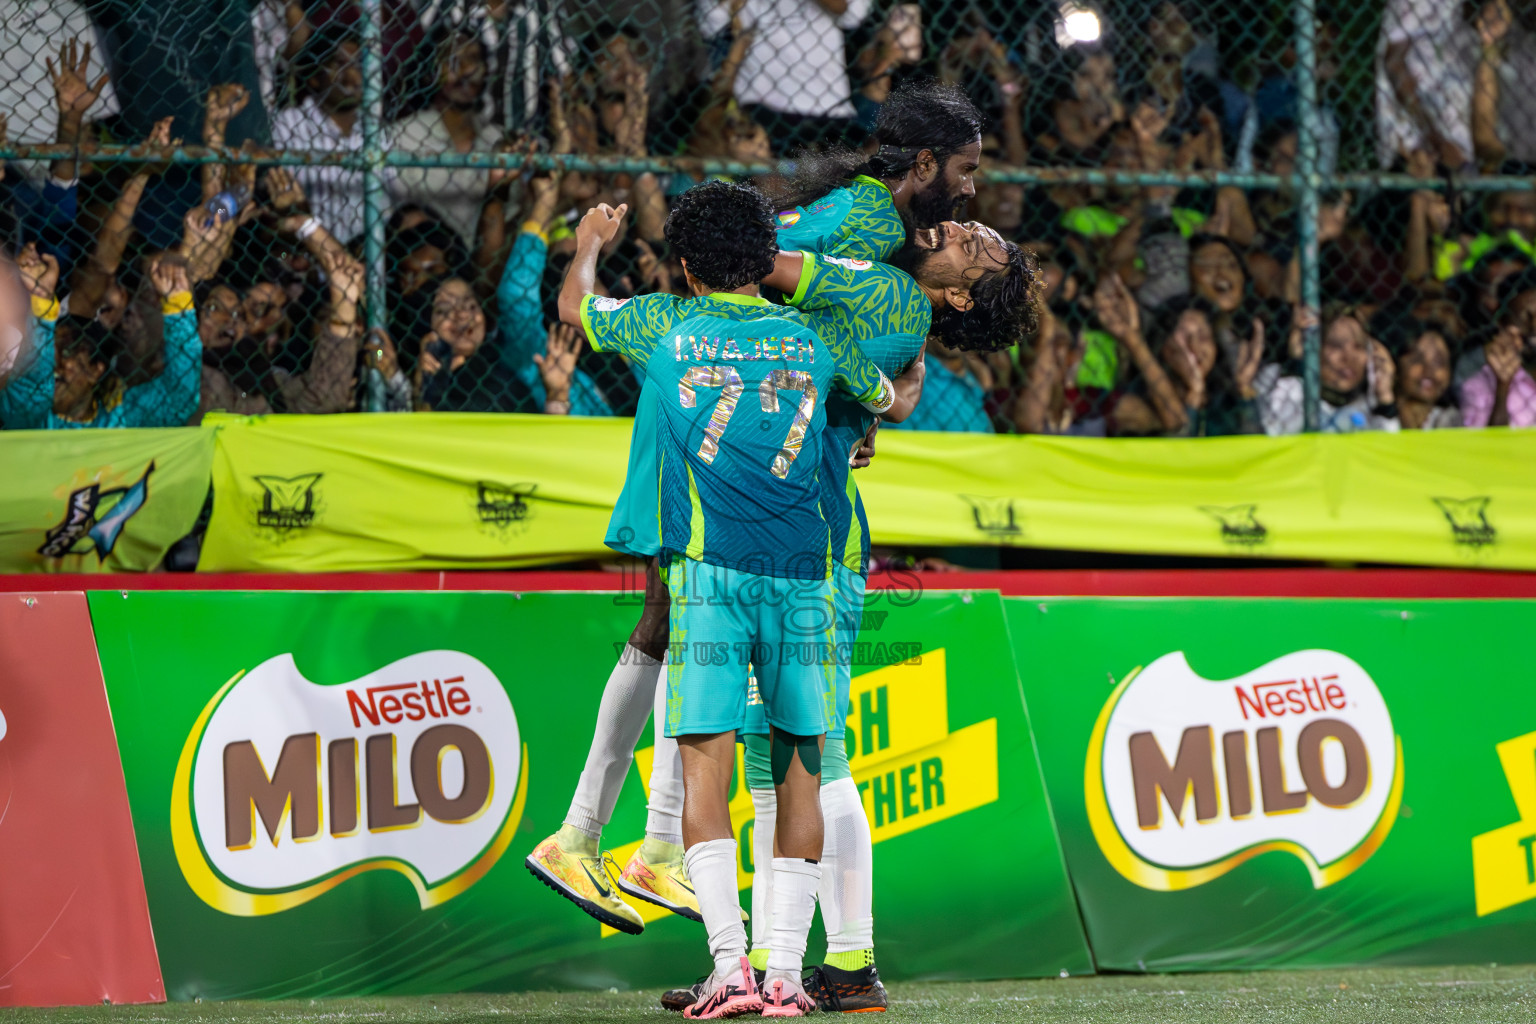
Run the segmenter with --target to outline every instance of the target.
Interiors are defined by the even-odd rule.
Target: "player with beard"
[[[955,216],[958,207],[975,194],[973,179],[981,158],[981,115],[958,86],[930,82],[906,84],[896,89],[881,108],[872,138],[878,149],[871,155],[845,148],[799,155],[797,174],[768,195],[778,209],[780,251],[808,250],[826,255],[879,261],[888,259],[908,242],[914,229],[930,228]]]
[[[780,253],[767,283],[782,290],[829,331],[839,330],[897,380],[901,408],[885,418],[904,419],[906,395],[921,383],[919,355],[930,329],[941,331],[948,345],[982,351],[1006,348],[1029,335],[1037,312],[1037,271],[1031,256],[980,225],[948,222],[918,235],[915,246],[899,255],[917,278],[888,265],[801,253]],[[812,976],[813,994],[824,1009],[879,1009],[886,1003],[873,963],[870,835],[861,802],[849,772],[846,749],[835,741],[824,754],[821,804],[829,825],[822,860],[838,869],[819,895],[829,937],[829,963]],[[860,408],[842,409],[827,401],[829,443],[824,450],[820,500],[831,531],[838,647],[848,651],[856,638],[868,561],[868,528],[857,492],[851,485],[848,457],[874,419]],[[667,334],[687,315],[688,301],[656,293],[618,302],[593,295],[596,249],[581,246],[562,295],[562,315],[581,323],[595,349],[627,348]],[[754,883],[754,964],[764,969],[770,940],[773,824],[776,813],[766,735],[747,736],[748,778],[759,818],[755,861],[763,865]],[[658,736],[652,782],[653,809],[678,756],[675,743]],[[850,679],[850,665],[840,658],[828,702],[836,708],[835,735],[842,736]],[[529,858],[529,867],[548,881],[558,833]],[[648,481],[635,461],[641,424],[637,421],[626,496]],[[663,1004],[678,1010],[697,1000],[698,990],[682,989],[667,993]],[[618,884],[633,895],[634,860]]]
[[[809,253],[780,253],[765,284],[785,292],[791,303],[819,320],[831,319],[891,378],[907,381],[915,367],[921,380],[921,352],[930,333],[956,348],[981,352],[1004,350],[1025,340],[1038,326],[1040,275],[1034,257],[981,224],[948,222],[917,232],[913,243],[892,257],[897,266]],[[875,965],[872,906],[872,840],[861,797],[853,780],[844,739],[851,684],[851,658],[862,615],[869,558],[869,533],[864,509],[845,455],[858,446],[877,420],[855,404],[828,398],[825,458],[821,470],[821,506],[831,531],[836,638],[839,655],[831,704],[837,711],[823,752],[820,797],[825,828],[819,901],[827,936],[827,959],[807,980],[807,991],[823,1011],[863,1012],[885,1010],[888,1001]],[[772,781],[766,719],[761,704],[753,701],[743,726],[746,782],[754,803],[753,861],[752,966],[764,970],[773,932],[773,848],[777,807]],[[662,1006],[678,1010],[697,997],[693,988],[665,992]]]
[[[655,562],[659,549],[654,438],[657,414],[654,397],[643,391],[636,415],[626,479],[605,538],[606,545],[647,563],[644,610],[604,689],[588,758],[562,828],[539,844],[525,861],[531,872],[605,924],[635,935],[644,929],[643,919],[619,891],[699,921],[698,905],[684,873],[680,828],[682,789],[676,743],[663,735],[658,714],[645,840],[612,885],[599,846],[601,829],[609,820],[657,694],[657,680],[668,645],[668,599]],[[981,117],[960,89],[930,82],[897,89],[883,107],[874,135],[881,148],[869,160],[849,150],[802,158],[800,173],[773,199],[776,207],[801,206],[779,214],[777,240],[780,250],[812,250],[876,262],[910,248],[905,260],[924,259],[908,241],[911,228],[931,229],[974,193],[972,178],[980,157]],[[574,260],[561,293],[561,318],[582,326],[597,348],[589,312],[612,312],[611,300],[594,297],[588,307],[598,252]],[[630,314],[662,296],[643,296],[631,301]],[[843,586],[839,603],[850,604],[854,590]],[[867,823],[862,847],[869,848]]]

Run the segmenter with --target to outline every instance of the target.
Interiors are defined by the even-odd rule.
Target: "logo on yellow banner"
[[[1476,915],[1484,916],[1536,898],[1536,731],[1498,744],[1496,750],[1520,817],[1517,822],[1474,837],[1472,844]]]
[[[1403,782],[1402,752],[1384,698],[1362,666],[1337,651],[1295,651],[1232,680],[1208,680],[1192,669],[1181,651],[1167,654],[1122,680],[1102,709],[1089,743],[1083,780],[1091,832],[1105,857],[1122,876],[1147,890],[1176,891],[1204,884],[1266,852],[1284,851],[1303,861],[1317,889],[1341,880],[1362,865],[1384,842],[1399,812]]]
[[[940,648],[911,661],[877,669],[852,678],[846,728],[852,776],[860,792],[875,844],[936,824],[998,800],[997,719],[989,719],[951,730],[948,718],[946,652]],[[750,859],[755,818],[750,792],[744,784],[745,771],[738,748],[737,783],[729,805],[738,847],[738,888],[751,886],[753,866]],[[649,779],[654,747],[637,750],[635,763],[649,797]],[[637,901],[633,904],[647,923],[670,913],[660,907]],[[616,863],[624,864],[640,844],[639,840],[612,851]],[[601,935],[619,934],[604,925]]]

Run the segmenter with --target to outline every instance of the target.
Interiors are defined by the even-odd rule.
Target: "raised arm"
[[[602,248],[616,236],[628,211],[628,204],[620,204],[616,209],[606,204],[600,204],[587,212],[576,228],[577,249],[565,276],[558,300],[559,315],[562,322],[575,326],[582,326],[582,307],[588,296],[596,294],[596,267]],[[589,336],[589,342],[596,341]]]
[[[151,166],[140,164],[133,175],[124,185],[100,229],[94,249],[87,259],[80,261],[71,273],[71,309],[86,315],[99,307],[108,285],[120,266],[123,253],[133,233],[133,219],[151,173]],[[146,153],[172,145],[170,133],[174,117],[167,117],[157,122],[144,146]]]
[[[345,411],[351,406],[358,344],[362,336],[359,313],[365,278],[364,266],[352,257],[321,227],[304,241],[324,267],[330,288],[331,309],[327,324],[321,329],[309,370],[284,379],[282,387],[288,410],[297,413],[336,413]],[[315,237],[323,233],[325,237],[317,242]]]
[[[545,340],[541,291],[548,250],[547,232],[558,202],[560,178],[558,174],[536,176],[529,183],[530,204],[497,287],[498,323],[503,344],[502,361],[518,371],[529,362]]]
[[[123,397],[125,421],[130,426],[179,426],[187,424],[197,411],[200,391],[202,351],[187,269],[183,261],[172,254],[161,254],[149,268],[151,281],[160,299],[164,322],[164,368],[151,380],[127,390]]]
[[[242,85],[230,83],[211,86],[207,94],[203,136],[204,145],[211,149],[222,148],[225,144],[225,134],[229,121],[244,109],[249,100],[248,90]],[[224,189],[226,177],[224,164],[210,161],[202,166],[202,198],[205,203]]]
[[[59,63],[56,68],[51,58],[44,59],[53,84],[58,115],[57,142],[73,146],[79,144],[85,114],[98,99],[108,80],[108,75],[103,74],[92,84],[85,77],[89,65],[92,47],[88,41],[81,48],[79,39],[73,38],[59,48]],[[77,165],[73,157],[54,161],[50,166],[50,175],[62,181],[73,181],[77,176]]]
[[[1187,413],[1183,403],[1178,397],[1166,372],[1147,346],[1140,329],[1140,315],[1134,297],[1116,272],[1105,271],[1094,294],[1094,309],[1103,327],[1121,343],[1144,378],[1158,421],[1166,432],[1182,431],[1187,422]]]
[[[1492,0],[1481,4],[1475,22],[1480,45],[1480,55],[1474,76],[1472,118],[1472,135],[1474,149],[1478,162],[1485,171],[1495,171],[1504,158],[1507,149],[1498,134],[1498,109],[1500,90],[1500,69],[1504,59],[1504,44],[1513,16],[1506,0]]]

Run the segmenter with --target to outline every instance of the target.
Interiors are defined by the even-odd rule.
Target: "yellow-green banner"
[[[1198,439],[1094,439],[895,432],[879,435],[877,459],[859,480],[876,543],[1002,544],[1065,549],[1525,569],[1536,568],[1536,433],[1505,430],[1448,430],[1427,432]]]
[[[420,413],[208,418],[215,432],[214,509],[198,567],[203,571],[340,571],[524,566],[578,559],[603,553],[603,534],[625,472],[630,421],[533,415]]]
[[[214,440],[209,433],[195,428],[155,429],[24,431],[0,431],[0,572],[86,572],[148,571],[159,565],[170,546],[193,529],[207,495]]]
[[[1115,440],[898,432],[881,434],[875,463],[858,477],[876,544],[993,544],[1106,551],[1536,569],[1536,434],[1505,430],[1161,440]],[[602,534],[625,472],[630,421],[517,415],[419,414],[216,419],[215,506],[200,569],[332,571],[532,565],[602,555]]]

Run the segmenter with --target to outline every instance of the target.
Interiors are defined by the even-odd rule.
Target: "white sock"
[[[772,935],[774,878],[773,869],[773,843],[776,819],[776,797],[774,789],[754,789],[750,791],[755,811],[752,846],[754,871],[751,901],[752,949],[771,949]]]
[[[610,819],[632,761],[635,747],[651,714],[661,663],[627,644],[604,689],[588,757],[564,822],[597,839]]]
[[[678,845],[682,844],[681,823],[684,795],[680,753],[676,739],[665,736],[667,688],[663,683],[656,686],[654,714],[654,743],[646,833],[649,838]]]
[[[820,798],[824,824],[824,841],[821,878],[818,894],[830,954],[873,948],[872,897],[872,840],[868,822],[856,783],[851,779],[843,779],[821,786]]]
[[[695,844],[685,852],[685,866],[697,897],[707,933],[709,950],[715,964],[716,976],[723,978],[734,978],[740,970],[740,958],[746,954],[747,938],[740,916],[736,865],[737,843],[731,839],[720,839]]]
[[[773,858],[774,885],[772,938],[768,964],[768,971],[784,971],[800,977],[821,876],[821,865],[799,858]]]

